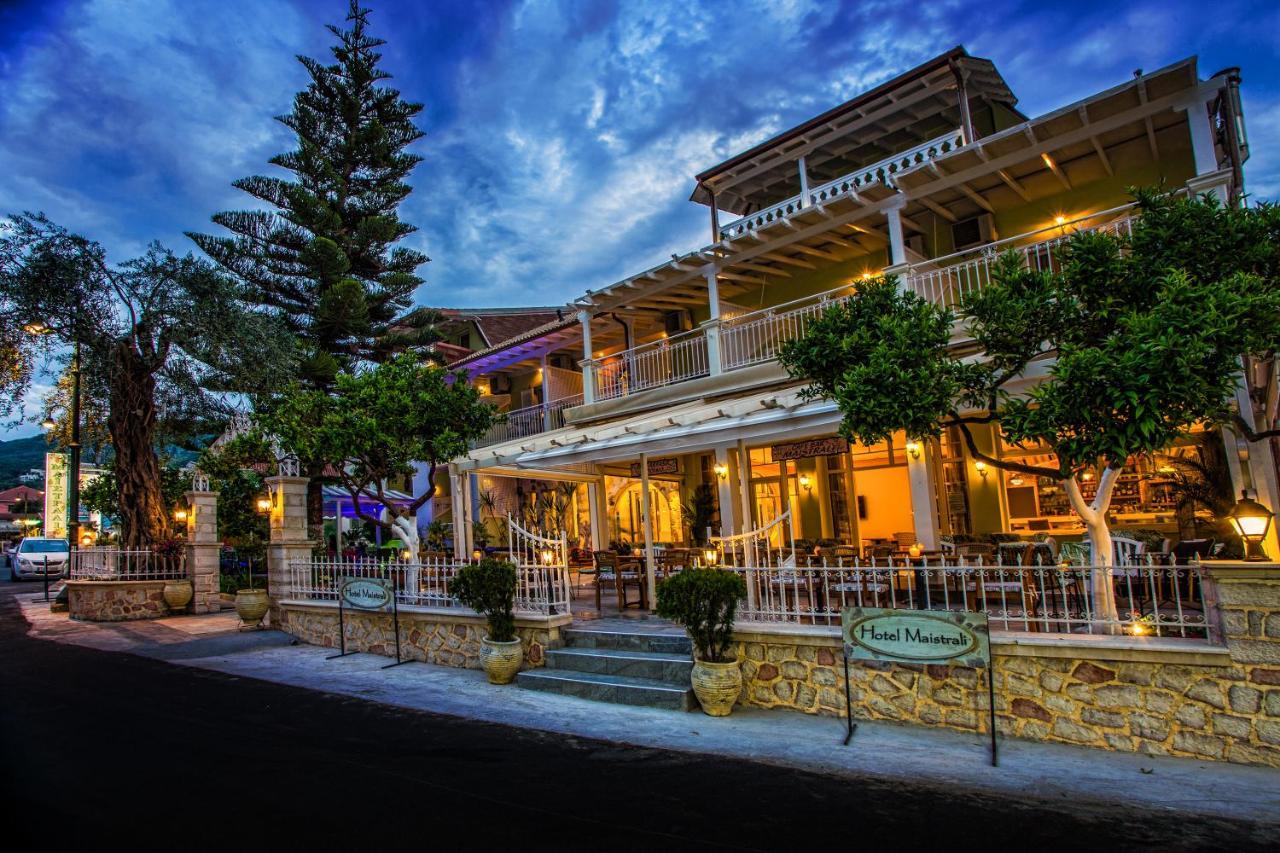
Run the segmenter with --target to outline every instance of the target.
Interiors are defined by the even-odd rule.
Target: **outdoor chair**
[[[677,548],[669,548],[655,555],[658,565],[659,577],[664,578],[683,570],[691,565],[691,549]]]
[[[635,586],[638,596],[635,606],[642,607],[644,602],[643,574],[639,560],[631,556],[623,557],[611,551],[596,551],[592,553],[595,561],[595,592],[597,611],[602,607],[602,589],[605,584],[612,584],[616,590],[618,610],[622,610],[631,605],[627,598],[626,591],[628,587]]]

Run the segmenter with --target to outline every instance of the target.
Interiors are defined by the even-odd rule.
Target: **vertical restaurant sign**
[[[68,534],[68,512],[69,472],[68,455],[61,453],[46,453],[45,468],[45,498],[43,536],[54,538],[66,538]]]

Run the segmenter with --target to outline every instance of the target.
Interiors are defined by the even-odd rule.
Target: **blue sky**
[[[706,210],[687,201],[694,173],[957,44],[996,62],[1028,114],[1035,115],[1194,53],[1203,77],[1229,64],[1242,67],[1246,117],[1254,152],[1245,176],[1256,198],[1280,198],[1280,113],[1280,4],[1265,2],[1012,3],[1008,2],[668,2],[431,2],[368,0],[374,32],[387,39],[384,65],[406,96],[424,103],[422,157],[401,216],[421,229],[410,241],[429,255],[420,302],[448,306],[556,304],[706,242]],[[346,0],[0,0],[0,211],[34,209],[103,242],[115,257],[126,258],[155,238],[180,251],[194,250],[182,232],[211,228],[209,214],[249,204],[230,181],[269,170],[267,158],[291,147],[287,129],[272,120],[307,81],[295,53],[328,58],[326,23],[342,19]]]

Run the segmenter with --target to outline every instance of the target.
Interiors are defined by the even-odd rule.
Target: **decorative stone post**
[[[289,597],[290,585],[290,563],[296,561],[309,561],[314,544],[307,536],[307,498],[308,477],[299,476],[299,466],[295,459],[287,458],[280,463],[280,474],[265,479],[271,501],[269,520],[270,533],[268,551],[268,590],[270,601],[270,622],[273,628],[287,630],[287,624],[279,603]]]
[[[210,490],[208,480],[205,476],[197,472],[193,480],[193,490],[185,493],[189,508],[187,523],[186,565],[194,592],[191,607],[193,613],[217,612],[220,608],[219,569],[220,544],[217,525],[217,503],[218,493]]]

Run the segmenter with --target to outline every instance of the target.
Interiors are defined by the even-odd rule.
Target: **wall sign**
[[[680,473],[680,459],[673,457],[648,460],[648,472],[649,476],[660,475],[675,475]],[[631,463],[630,467],[631,477],[636,478],[641,476],[640,463]]]
[[[380,610],[392,605],[393,598],[390,580],[384,579],[360,578],[348,578],[342,584],[340,591],[341,600],[346,606],[362,610]]]
[[[847,656],[854,659],[916,663],[931,662],[952,662],[967,666],[985,666],[989,653],[989,632],[988,619],[986,613],[961,613],[852,607],[842,610],[842,634]]]
[[[66,538],[68,534],[69,464],[67,453],[46,453],[45,466],[45,495],[43,535],[50,538]]]
[[[842,454],[848,452],[850,448],[846,439],[838,436],[775,445],[771,446],[772,460],[775,462]]]

